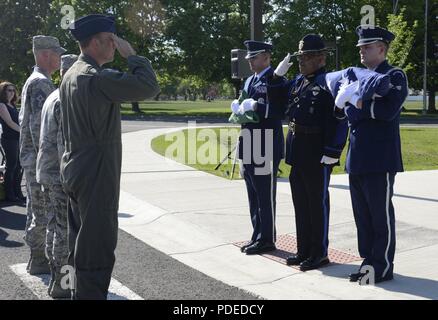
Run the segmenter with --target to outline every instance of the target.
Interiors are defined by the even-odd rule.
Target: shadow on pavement
[[[23,214],[12,212],[4,209],[2,208],[6,205],[2,205],[1,207],[0,205],[0,227],[8,229],[17,230],[23,230],[25,229],[26,221],[26,216]]]
[[[381,288],[387,291],[403,293],[434,300],[438,299],[438,281],[430,279],[420,278],[407,276],[395,273],[392,281],[376,284],[376,287]],[[358,266],[351,264],[330,264],[329,266],[319,269],[323,274],[332,277],[342,278],[347,280],[349,274],[358,270]],[[351,283],[351,285],[360,285],[356,283]]]
[[[0,247],[14,248],[24,246],[24,243],[19,242],[15,241],[11,241],[7,240],[7,237],[10,235],[2,229],[0,227]]]
[[[228,124],[228,117],[222,117],[200,116],[171,116],[163,114],[164,115],[150,115],[143,114],[139,115],[125,115],[121,117],[123,121],[154,121],[165,122],[182,123],[190,121],[193,121],[205,123],[220,124],[218,123]]]

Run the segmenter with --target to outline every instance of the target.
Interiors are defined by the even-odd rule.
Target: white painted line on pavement
[[[28,274],[26,270],[27,263],[11,265],[10,268],[31,291],[41,300],[52,300],[52,298],[48,295],[47,290],[50,279],[50,275],[47,274],[43,275],[33,276]],[[113,277],[110,284],[108,296],[108,300],[145,300],[115,279]]]

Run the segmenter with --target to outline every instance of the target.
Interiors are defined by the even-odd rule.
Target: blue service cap
[[[72,23],[69,27],[69,29],[76,40],[79,41],[85,40],[91,36],[101,32],[105,32],[116,33],[115,21],[115,17],[111,16],[99,14],[92,14],[80,18]]]
[[[244,44],[247,48],[247,54],[245,58],[249,59],[256,56],[261,53],[266,52],[270,52],[273,50],[273,46],[271,44],[263,42],[251,40],[248,40],[244,42]]]
[[[356,28],[356,32],[359,37],[358,44],[357,42],[357,47],[373,43],[378,41],[382,41],[388,43],[388,44],[395,39],[395,35],[391,32],[383,28],[376,26],[365,25],[361,25]]]

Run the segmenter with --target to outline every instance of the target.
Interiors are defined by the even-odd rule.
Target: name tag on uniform
[[[259,93],[263,94],[267,93],[267,87],[265,86],[259,85],[261,86],[257,86],[255,89],[257,93]]]

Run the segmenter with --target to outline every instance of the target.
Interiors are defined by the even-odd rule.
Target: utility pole
[[[263,0],[251,0],[251,39],[254,40],[258,41],[262,41],[264,40],[263,29],[263,19],[262,21],[263,13]]]
[[[426,114],[427,112],[427,47],[428,43],[427,39],[428,35],[428,0],[425,0],[425,25],[424,46],[424,62],[423,83],[423,112],[421,113]]]
[[[399,0],[393,0],[393,14],[396,15],[397,13],[398,8],[398,4]]]
[[[335,41],[335,45],[336,49],[335,54],[336,54],[335,56],[336,70],[340,70],[340,46],[341,36],[336,36]]]

